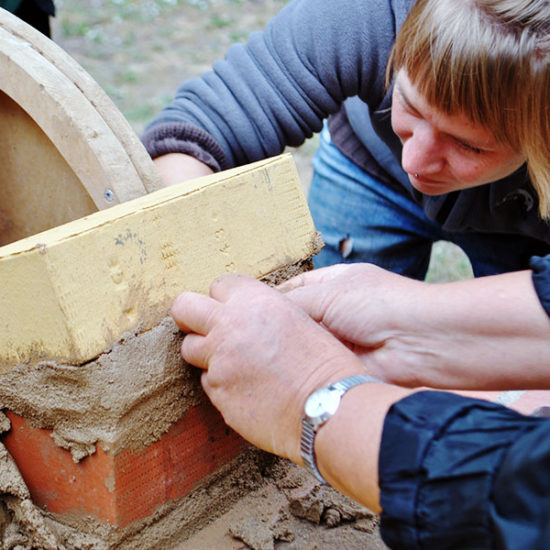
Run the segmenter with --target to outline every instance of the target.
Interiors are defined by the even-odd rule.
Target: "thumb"
[[[330,282],[339,277],[344,276],[353,268],[353,264],[338,264],[321,268],[300,274],[278,285],[277,288],[280,292],[285,293],[289,292],[297,288],[302,287],[325,284]]]
[[[323,321],[330,306],[348,284],[349,277],[356,268],[357,264],[338,264],[331,266],[307,272],[292,278],[277,287],[279,291],[285,293],[288,298],[303,309],[309,316],[318,322]]]
[[[328,306],[332,300],[331,293],[332,288],[328,285],[316,284],[309,284],[304,286],[300,286],[286,292],[286,297],[302,309],[313,319],[318,322],[322,322],[325,316]]]

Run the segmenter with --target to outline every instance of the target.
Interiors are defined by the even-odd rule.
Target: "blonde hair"
[[[530,178],[539,196],[539,210],[542,218],[550,218],[550,2],[546,0],[418,0],[409,13],[397,37],[388,66],[388,83],[397,71],[404,68],[410,80],[431,105],[447,115],[461,114],[491,131],[498,141],[525,155]]]

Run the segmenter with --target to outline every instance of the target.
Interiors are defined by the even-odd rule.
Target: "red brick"
[[[99,443],[94,454],[77,463],[73,461],[71,453],[55,445],[50,430],[34,428],[24,419],[10,411],[6,412],[12,423],[12,429],[3,438],[3,442],[15,460],[30,491],[34,503],[54,514],[68,514],[85,517],[90,516],[115,528],[122,528],[137,520],[150,516],[156,508],[187,495],[210,475],[239,455],[249,445],[226,426],[218,412],[206,401],[192,408],[159,439],[142,450],[122,449],[117,452],[105,451]]]

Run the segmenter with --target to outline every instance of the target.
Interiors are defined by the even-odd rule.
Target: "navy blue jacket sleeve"
[[[550,255],[542,257],[537,256],[531,257],[530,266],[533,271],[532,279],[537,293],[543,307],[550,317]]]
[[[382,515],[381,530],[384,541],[393,549],[443,550],[447,549],[490,550],[537,550],[550,547],[550,420],[525,416],[504,407],[486,401],[466,398],[445,392],[426,391],[414,394],[395,404],[389,411],[385,421],[379,461]]]

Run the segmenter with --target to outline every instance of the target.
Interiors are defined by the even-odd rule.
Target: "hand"
[[[437,388],[478,390],[541,389],[550,387],[550,376],[545,358],[550,355],[550,322],[534,290],[530,271],[525,271],[440,284],[430,284],[409,279],[368,264],[349,264],[334,266],[303,274],[280,286],[281,291],[356,353],[373,375],[388,382],[411,387],[428,386]]]
[[[211,401],[221,412],[227,424],[256,446],[302,464],[299,446],[304,402],[311,393],[321,386],[348,376],[364,372],[361,362],[344,346],[285,296],[252,278],[226,274],[211,284],[210,297],[190,292],[183,293],[173,302],[172,315],[181,330],[187,333],[182,344],[181,353],[186,361],[205,370],[201,378],[203,387]]]
[[[201,162],[189,155],[178,153],[171,153],[155,158],[153,161],[165,185],[168,186],[211,174],[213,173],[212,169],[205,164]]]
[[[409,336],[402,322],[403,313],[406,313],[408,302],[420,299],[424,284],[389,272],[370,264],[341,264],[304,273],[280,285],[279,290],[301,307],[316,321],[324,326],[360,358],[365,365],[374,375],[386,380],[391,380],[397,365],[408,364],[406,355],[415,351],[407,349],[406,342],[400,342],[400,338]],[[400,373],[397,382],[406,383],[411,381],[405,379],[404,373]],[[411,333],[416,320],[412,319],[409,328]],[[401,358],[401,352],[406,356]]]

